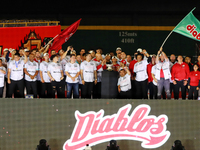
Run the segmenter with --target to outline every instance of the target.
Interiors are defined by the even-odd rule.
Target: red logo
[[[196,30],[195,32],[196,26],[194,25],[187,25],[187,30],[190,31],[190,32],[192,35],[194,37],[198,40],[200,40],[200,32],[199,34]]]
[[[140,105],[135,108],[130,116],[128,115],[130,111],[132,106],[129,104],[120,108],[117,113],[109,116],[104,116],[104,110],[101,110],[98,112],[89,111],[82,115],[78,110],[75,113],[75,117],[77,121],[70,139],[65,142],[63,146],[63,150],[82,150],[87,143],[91,146],[105,142],[112,140],[110,139],[121,140],[133,140],[142,142],[141,145],[144,148],[156,148],[161,146],[167,141],[170,136],[170,132],[167,129],[166,124],[168,121],[168,117],[163,114],[157,117],[153,115],[149,115],[151,109],[149,105],[144,104]]]

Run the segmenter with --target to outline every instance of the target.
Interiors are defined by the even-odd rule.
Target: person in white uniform
[[[80,69],[79,64],[76,63],[76,57],[73,53],[70,57],[70,62],[65,65],[65,72],[67,76],[66,78],[67,88],[67,98],[71,98],[72,94],[72,89],[73,91],[73,98],[79,98],[79,78],[78,78],[80,73]]]
[[[48,69],[47,73],[51,80],[52,90],[53,90],[52,95],[52,97],[55,97],[55,93],[57,90],[57,97],[60,98],[64,98],[65,96],[65,90],[62,85],[62,81],[64,78],[62,67],[60,63],[58,63],[58,56],[56,55],[52,55],[51,57],[51,61],[53,62],[49,63],[48,68]]]
[[[49,55],[50,54],[46,53],[45,52],[44,57],[45,60],[40,63],[40,69],[39,73],[40,71],[41,85],[41,98],[52,98],[52,89],[51,82],[50,78],[47,73],[48,69],[49,59]]]
[[[93,83],[97,84],[97,71],[95,63],[92,61],[91,60],[91,54],[87,53],[86,56],[86,60],[81,63],[81,78],[83,86],[82,89],[82,96],[80,97],[85,98],[91,98],[91,96],[93,88]]]
[[[27,56],[25,55],[24,51],[22,52],[24,56],[24,60],[20,60],[20,56],[19,53],[15,53],[14,58],[14,60],[9,63],[8,74],[7,78],[9,86],[9,97],[12,97],[13,92],[14,93],[16,86],[19,90],[19,97],[23,98],[24,96],[24,81],[23,77],[24,73],[24,64],[26,64],[28,60]]]
[[[0,59],[0,98],[4,97],[3,96],[4,84],[4,80],[6,73],[6,69],[2,64],[2,59]]]
[[[132,98],[131,97],[131,74],[127,66],[123,68],[121,68],[119,72],[120,76],[118,80],[117,87],[118,85],[119,98],[124,99]]]
[[[138,53],[136,59],[137,57],[137,63],[135,63],[134,67],[134,71],[133,71],[136,75],[136,79],[135,77],[136,83],[135,81],[136,89],[136,97],[139,99],[148,99],[147,92],[148,77],[147,72],[147,66],[150,61],[151,61],[151,57],[149,57],[149,54],[145,51],[147,50],[143,50],[143,51],[146,55],[148,59],[144,59],[143,61],[144,55],[140,53]]]
[[[29,57],[29,61],[25,64],[24,68],[25,76],[26,90],[28,95],[33,94],[34,98],[37,98],[37,83],[36,79],[37,81],[38,69],[39,71],[38,63],[34,61],[34,54],[30,54]]]

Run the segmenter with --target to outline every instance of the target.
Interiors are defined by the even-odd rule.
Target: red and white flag
[[[55,50],[57,53],[58,51],[64,43],[68,41],[68,40],[76,31],[77,30],[80,23],[81,19],[80,19],[74,23],[64,30],[59,34],[56,36],[53,42],[51,48],[50,46],[49,54],[51,50]]]

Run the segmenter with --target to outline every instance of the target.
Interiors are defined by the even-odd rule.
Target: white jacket
[[[156,65],[156,69],[155,78],[158,80],[160,80],[160,72],[162,68],[163,71],[165,80],[168,79],[172,78],[171,77],[170,68],[169,60],[167,61],[164,60],[163,62],[159,61]]]

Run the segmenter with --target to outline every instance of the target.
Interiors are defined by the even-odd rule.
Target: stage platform
[[[86,143],[92,145],[92,150],[105,150],[110,139],[116,139],[121,150],[134,150],[132,149],[142,150],[151,148],[158,150],[169,150],[173,144],[174,141],[178,139],[181,140],[186,149],[198,150],[200,142],[200,101],[196,100],[147,100],[117,99],[0,99],[0,150],[25,150],[29,149],[34,150],[39,143],[39,139],[46,139],[52,150],[58,150],[67,149],[71,150],[78,149],[84,149],[83,147]]]

